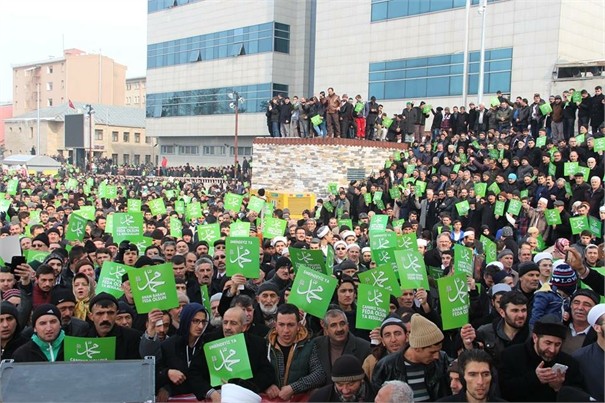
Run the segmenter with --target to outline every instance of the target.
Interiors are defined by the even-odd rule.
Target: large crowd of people
[[[58,176],[5,172],[0,188],[0,243],[18,237],[21,255],[7,256],[0,271],[0,328],[1,358],[24,362],[52,362],[65,360],[64,337],[115,338],[115,360],[156,356],[156,397],[159,402],[187,394],[198,400],[221,401],[221,387],[214,384],[205,346],[217,340],[243,334],[252,375],[222,380],[262,395],[266,401],[354,401],[399,402],[426,401],[603,401],[605,332],[604,276],[604,151],[603,96],[598,86],[595,95],[571,90],[546,102],[536,93],[532,104],[520,96],[513,102],[499,93],[489,106],[443,108],[407,103],[401,114],[389,118],[372,97],[368,103],[337,96],[331,88],[317,99],[275,98],[266,112],[271,136],[326,136],[407,142],[409,149],[394,154],[377,173],[339,188],[328,187],[313,209],[301,211],[262,207],[256,202],[267,200],[263,189],[250,190],[251,169],[215,168],[224,181],[210,185],[188,178],[202,175],[203,169],[161,166],[159,176],[123,176],[126,172],[85,173],[67,165]],[[172,266],[178,301],[171,309],[141,313],[133,295],[130,273],[167,262]],[[317,252],[336,286],[324,312],[311,314],[293,303],[301,290],[292,286],[305,267],[296,256],[305,250]],[[373,328],[359,325],[361,279],[396,268],[393,288],[372,284],[390,294],[389,309]],[[239,222],[247,225],[249,237],[259,239],[258,276],[226,275],[231,233]],[[143,238],[116,240],[107,220],[113,215],[136,210],[140,204]],[[449,277],[465,279],[457,291],[466,301],[465,323],[449,327],[444,308],[452,290],[438,286]],[[407,267],[399,260],[385,264],[381,255],[401,251],[420,258],[427,286],[403,287]],[[106,262],[115,262],[134,270],[121,277],[121,297],[97,288]],[[70,226],[75,213],[87,218],[84,232],[74,240]],[[277,234],[268,228],[267,217],[285,223],[285,231]],[[210,240],[200,228],[216,224],[220,232]],[[467,270],[462,269],[463,249],[470,254]],[[432,127],[425,131],[424,121],[432,113]],[[381,245],[392,236],[398,245]],[[232,196],[243,196],[233,209]],[[165,208],[158,212],[156,200],[161,199]]]

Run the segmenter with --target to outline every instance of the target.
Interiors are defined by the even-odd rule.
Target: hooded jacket
[[[198,337],[191,349],[188,344],[190,327],[193,317],[199,312],[204,312],[208,320],[209,316],[208,312],[203,305],[196,303],[192,303],[185,305],[180,316],[180,325],[177,334],[165,340],[161,345],[161,356],[156,363],[156,392],[161,388],[166,389],[171,396],[192,393],[193,389],[189,381],[189,369],[191,361],[199,359],[202,348],[202,337]],[[168,376],[168,371],[172,369],[178,370],[183,373],[187,379],[182,384],[178,385],[171,382]]]
[[[64,361],[64,347],[63,342],[65,335],[64,331],[60,330],[58,337],[51,343],[43,342],[35,333],[30,340],[15,351],[13,358],[16,362],[47,362]]]

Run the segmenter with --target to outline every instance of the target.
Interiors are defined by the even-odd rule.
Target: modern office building
[[[235,91],[246,100],[239,105],[238,155],[249,155],[253,137],[268,135],[265,112],[267,102],[275,93],[308,96],[333,86],[337,94],[361,95],[365,100],[374,95],[389,114],[399,112],[407,101],[424,101],[432,105],[462,105],[466,22],[465,0],[357,0],[353,1],[279,0],[247,1],[227,0],[148,0],[147,134],[158,139],[160,155],[175,165],[186,163],[205,165],[233,163],[235,118],[229,95]],[[482,31],[485,51],[483,102],[487,102],[497,92],[530,98],[536,91],[545,97],[571,87],[592,91],[605,78],[604,3],[600,0],[554,0],[548,1],[488,0],[485,11],[478,0],[471,0],[468,28],[468,102],[477,102]]]
[[[109,57],[99,54],[89,54],[77,49],[67,49],[61,57],[24,63],[13,66],[13,117],[42,108],[48,108],[70,102],[95,103],[120,106],[125,104],[125,86],[126,66],[119,64]]]

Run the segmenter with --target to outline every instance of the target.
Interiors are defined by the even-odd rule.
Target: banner
[[[132,269],[128,271],[128,275],[137,313],[144,314],[149,312],[154,309],[166,310],[174,308],[179,306],[172,263],[166,263],[160,265],[152,266],[148,266],[138,269]]]
[[[297,272],[288,301],[307,313],[322,319],[327,310],[337,285],[337,280],[333,277],[320,273],[305,267],[300,267]]]
[[[569,219],[571,227],[572,234],[575,235],[579,234],[583,231],[589,229],[588,220],[586,216],[579,216],[577,217],[572,217]]]
[[[417,250],[418,246],[417,241],[417,236],[415,232],[410,232],[412,233],[399,235],[397,237],[397,247],[401,249],[406,249]]]
[[[166,214],[167,211],[165,205],[164,200],[161,198],[157,198],[151,200],[147,203],[151,211],[152,215],[156,216]]]
[[[285,232],[287,224],[287,220],[277,218],[269,217],[265,216],[262,231],[264,238],[268,238],[270,239],[274,238],[278,236],[283,236]]]
[[[205,343],[204,346],[204,351],[210,375],[210,382],[211,386],[219,386],[227,382],[231,379],[249,379],[253,377],[246,345],[244,334],[242,333],[236,335]]]
[[[229,228],[230,228],[229,236],[232,237],[249,237],[250,235],[250,229],[251,223],[249,222],[237,221],[231,223]]]
[[[443,330],[457,329],[469,323],[469,304],[468,287],[465,276],[461,274],[444,277],[437,279],[441,312]]]
[[[555,208],[553,209],[549,209],[545,210],[544,214],[546,222],[549,225],[555,225],[562,224],[562,223],[559,210]]]
[[[384,232],[374,232],[370,234],[370,246],[372,250],[376,249],[375,250],[391,248],[395,248],[398,246],[397,239],[397,234],[392,231],[386,231]]]
[[[480,240],[483,246],[485,253],[485,259],[486,264],[488,264],[497,260],[497,244],[484,235],[481,235]]]
[[[393,271],[397,270],[398,268],[395,256],[395,251],[394,247],[389,249],[371,250],[372,260],[376,262],[377,266],[381,266],[388,265],[392,268]]]
[[[494,207],[494,215],[497,216],[503,216],[504,214],[505,202],[501,201],[496,201]]]
[[[65,235],[65,239],[71,241],[82,241],[86,232],[86,227],[88,220],[78,214],[71,213],[69,217],[69,221],[67,226]]]
[[[429,286],[427,273],[423,257],[417,250],[399,250],[394,252],[398,268],[400,281],[402,290],[422,288],[429,291]]]
[[[301,267],[306,267],[315,271],[326,274],[331,275],[332,273],[332,269],[328,272],[326,272],[323,252],[320,250],[312,250],[302,249],[290,247],[288,249],[290,253],[290,258],[292,262],[294,269],[297,270]]]
[[[226,253],[227,257],[226,266],[226,276],[232,276],[235,274],[240,274],[247,278],[253,278],[255,279],[260,277],[260,260],[259,253],[260,243],[258,238],[254,237],[244,237],[240,238],[226,237]]]
[[[386,229],[388,222],[389,217],[390,216],[386,215],[374,214],[376,215],[373,215],[370,221],[368,232],[371,234],[373,232],[382,232],[386,231]]]
[[[198,238],[200,240],[206,241],[211,246],[213,246],[214,242],[220,238],[220,226],[217,222],[213,224],[199,225],[197,226]]]
[[[458,274],[463,273],[467,276],[473,276],[474,269],[473,262],[473,250],[465,246],[458,244],[454,245],[454,272]]]
[[[507,211],[509,214],[518,216],[521,210],[522,206],[522,202],[518,200],[514,199],[509,200],[509,205]]]
[[[382,322],[390,312],[390,298],[389,293],[378,287],[374,287],[366,284],[359,284],[357,291],[356,327],[356,328],[370,330],[380,326]]]
[[[115,360],[116,342],[116,337],[100,337],[94,338],[76,337],[68,336],[66,335],[64,339],[64,361],[100,361]]]
[[[227,211],[233,211],[237,213],[240,211],[243,200],[243,195],[240,195],[231,193],[227,193],[224,198],[224,210]]]
[[[264,200],[256,196],[251,196],[247,206],[250,211],[256,211],[259,215],[264,206],[265,202]]]
[[[455,204],[455,206],[459,216],[463,216],[467,215],[469,210],[470,210],[470,205],[468,201],[469,200],[464,200],[460,202]]]
[[[359,273],[358,275],[360,282],[364,284],[367,284],[373,287],[378,287],[384,289],[396,298],[402,295],[401,288],[398,282],[393,268],[389,265],[384,265]]]
[[[112,295],[117,298],[119,298],[125,293],[122,289],[122,276],[127,273],[129,267],[125,265],[109,261],[105,261],[102,266],[99,278],[95,289],[95,293],[105,292]]]
[[[171,216],[169,221],[170,231],[170,236],[177,238],[182,238],[182,235],[183,225],[181,220],[173,216]]]
[[[119,245],[120,242],[124,240],[143,235],[143,217],[141,212],[130,212],[126,213],[115,213],[113,220],[113,241]]]
[[[94,221],[95,219],[95,215],[96,211],[94,206],[90,206],[84,205],[85,206],[81,206],[78,210],[74,210],[73,213],[76,214],[80,215],[82,217],[88,219],[86,220]]]

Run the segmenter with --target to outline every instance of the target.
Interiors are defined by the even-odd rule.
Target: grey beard
[[[263,314],[268,315],[273,315],[277,312],[278,306],[277,304],[273,306],[270,308],[266,308],[263,304],[259,304],[260,306],[260,308]]]
[[[222,320],[223,320],[221,316],[217,316],[219,317],[212,317],[210,321],[210,324],[215,327],[223,326],[222,325]]]

